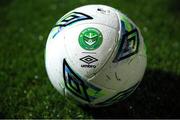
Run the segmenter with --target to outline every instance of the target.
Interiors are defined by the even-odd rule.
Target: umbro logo
[[[87,56],[86,56],[82,58],[79,59],[85,63],[87,64],[85,65],[81,65],[81,67],[92,68],[96,68],[96,65],[89,65],[91,64],[98,61],[99,60],[95,58],[89,55]]]
[[[94,63],[95,62],[99,60],[89,55],[87,56],[86,56],[82,58],[80,58],[80,60],[88,64]]]

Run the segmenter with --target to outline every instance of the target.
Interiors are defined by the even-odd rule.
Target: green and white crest
[[[79,39],[79,43],[82,48],[86,50],[94,50],[100,47],[101,43],[102,45],[103,38],[102,34],[98,29],[94,28],[87,28],[83,30],[80,34]]]

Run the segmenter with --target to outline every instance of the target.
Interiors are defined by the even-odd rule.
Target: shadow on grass
[[[147,70],[144,76],[143,80],[140,85],[133,94],[123,101],[120,102],[108,107],[100,108],[82,108],[84,109],[95,118],[173,118],[180,117],[180,86],[179,88],[180,82],[180,76],[174,75],[176,74],[166,72],[159,70],[154,70],[148,69],[150,70]]]

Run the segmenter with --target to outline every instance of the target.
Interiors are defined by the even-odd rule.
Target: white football
[[[61,94],[65,96],[69,96],[74,99],[83,104],[91,106],[106,106],[123,99],[130,95],[137,87],[142,79],[145,71],[147,60],[145,47],[144,43],[143,38],[138,28],[128,17],[118,10],[108,6],[102,5],[87,5],[75,9],[71,11],[62,17],[56,24],[51,31],[48,38],[46,46],[45,55],[45,59],[46,69],[50,80],[52,84]]]

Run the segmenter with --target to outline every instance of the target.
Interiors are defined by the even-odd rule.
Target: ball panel
[[[54,38],[53,39],[54,34],[58,31],[51,30],[53,31],[49,34],[48,40],[46,44],[45,59],[46,70],[49,78],[53,86],[62,94],[64,94],[63,91],[64,87],[63,76],[63,70],[62,72],[63,67],[62,65],[64,57],[64,52],[65,54],[64,48],[64,44],[63,35],[59,35],[59,34]]]
[[[114,46],[116,46],[116,42],[117,38],[116,39],[117,32],[116,30],[104,25],[96,24],[82,24],[84,25],[79,25],[75,27],[70,28],[66,34],[65,32],[65,43],[66,57],[68,62],[73,69],[78,71],[78,72],[81,76],[82,77],[87,80],[91,78],[101,69],[112,54],[114,50]],[[100,46],[96,49],[92,50],[87,50],[83,48],[82,47],[79,42],[80,37],[84,37],[85,35],[81,34],[81,32],[88,29],[92,29],[93,28],[97,29],[101,32],[102,36],[95,36],[95,41],[95,42],[99,40],[97,37],[102,37],[102,42]],[[91,33],[87,34],[87,35],[91,35]],[[86,46],[90,46],[91,48],[91,44]],[[94,38],[90,38],[90,40],[92,39]]]
[[[93,22],[92,20],[91,23],[102,24],[106,25],[107,26],[111,27],[117,30],[119,29],[118,18],[116,13],[116,9],[113,8],[105,5],[86,5],[88,6],[83,6],[76,9],[73,11],[81,12],[85,13],[89,15],[93,18]]]
[[[64,59],[63,64],[63,76],[64,78],[66,95],[68,95],[72,96],[79,101],[80,101],[85,104],[89,104],[93,105],[93,104],[101,102],[105,100],[113,95],[113,91],[115,94],[115,91],[111,90],[101,87],[96,84],[93,84],[89,82],[84,79],[70,67],[68,62]]]

